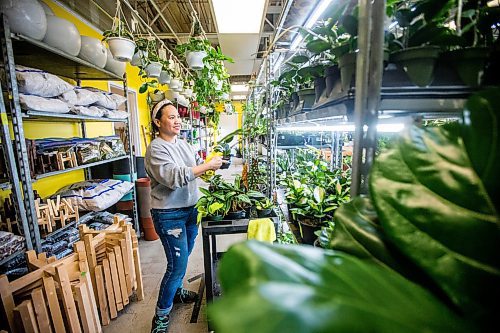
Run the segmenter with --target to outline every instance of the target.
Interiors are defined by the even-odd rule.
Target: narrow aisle
[[[139,245],[143,277],[145,299],[140,302],[131,302],[118,317],[107,326],[103,326],[103,333],[124,333],[128,332],[143,333],[150,332],[151,325],[161,280],[166,268],[166,258],[160,240],[148,241],[140,240]],[[183,304],[175,305],[172,311],[169,329],[170,333],[203,333],[207,332],[206,308],[205,297],[203,297],[197,323],[190,323],[193,310],[193,304]],[[204,273],[201,228],[190,258],[184,283],[184,287],[193,291],[198,291],[200,282],[199,278],[189,284],[188,280]],[[225,248],[237,241],[244,240],[246,235],[231,235],[218,238],[218,248]],[[228,181],[234,180],[234,174],[241,174],[242,165],[232,165],[229,169],[217,171]],[[200,187],[204,184],[200,179]]]

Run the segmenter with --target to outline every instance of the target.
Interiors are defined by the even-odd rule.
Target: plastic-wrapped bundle
[[[98,99],[98,95],[94,92],[87,89],[81,88],[76,86],[74,89],[66,92],[62,94],[59,97],[61,100],[74,106],[87,106],[96,103]]]
[[[88,181],[76,183],[65,187],[56,192],[53,196],[59,195],[63,198],[70,198],[78,204],[80,210],[89,211],[98,211],[103,210],[113,205],[117,202],[128,192],[132,189],[133,185],[131,182],[111,179],[104,179],[104,180],[92,182]]]
[[[83,143],[77,146],[76,151],[77,158],[80,165],[85,164],[96,162],[101,160],[100,146],[100,142],[89,142],[87,143]]]
[[[16,68],[16,77],[20,93],[22,93],[44,97],[56,97],[68,91],[73,90],[74,86],[66,82],[57,76],[38,69],[31,68],[17,65]]]
[[[23,110],[30,110],[46,112],[59,113],[68,113],[70,110],[70,106],[66,103],[58,99],[51,98],[47,98],[34,95],[24,94],[20,93],[19,96],[20,100],[20,104]]]
[[[126,101],[126,97],[116,94],[105,91],[91,87],[84,87],[86,89],[93,92],[97,95],[97,99],[95,103],[96,106],[100,106],[111,110],[115,110],[121,107]]]
[[[78,115],[84,116],[99,117],[103,117],[105,112],[104,108],[100,108],[95,106],[74,106],[71,108],[71,112]]]
[[[72,254],[74,250],[67,248],[61,251],[62,252],[54,253],[54,254],[58,260],[63,258],[67,256]]]
[[[95,230],[103,230],[110,226],[108,225],[110,224],[106,224],[98,222],[93,222],[89,224],[88,227]]]
[[[0,231],[0,260],[1,260],[17,252],[25,249],[25,238],[21,236],[14,235],[13,233],[2,231]]]
[[[106,109],[104,115],[106,118],[115,119],[127,119],[129,116],[128,112],[116,110],[112,110]]]
[[[100,145],[101,155],[101,159],[109,159],[125,155],[126,153],[124,145],[120,138],[117,136],[110,136],[108,137],[103,137],[98,139],[102,140]]]

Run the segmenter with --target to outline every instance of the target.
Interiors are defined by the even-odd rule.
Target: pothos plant
[[[118,18],[113,19],[115,20],[112,29],[103,31],[103,39],[101,40],[105,41],[113,37],[120,37],[128,39],[132,41],[134,41],[134,37],[132,33],[128,30],[124,22]]]

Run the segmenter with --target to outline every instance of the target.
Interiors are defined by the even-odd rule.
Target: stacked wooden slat
[[[0,294],[3,307],[8,320],[10,332],[102,332],[93,290],[85,249],[84,242],[77,242],[74,246],[75,253],[60,260],[56,260],[55,257],[46,258],[45,254],[36,255],[34,251],[28,251],[28,262],[31,272],[24,276],[10,283],[6,275],[0,276]]]
[[[90,274],[94,288],[94,295],[98,302],[98,307],[103,325],[108,325],[111,319],[116,318],[119,312],[130,302],[130,298],[135,297],[139,302],[144,298],[137,237],[131,226],[122,221],[115,220],[113,224],[105,230],[98,231],[89,229],[86,225],[79,225],[80,239],[84,242],[88,261]]]

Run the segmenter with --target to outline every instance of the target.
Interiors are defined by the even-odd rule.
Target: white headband
[[[167,99],[165,99],[159,102],[154,106],[152,112],[151,119],[153,122],[155,118],[156,119],[157,114],[162,107],[169,104],[172,105],[174,104],[169,100]]]

